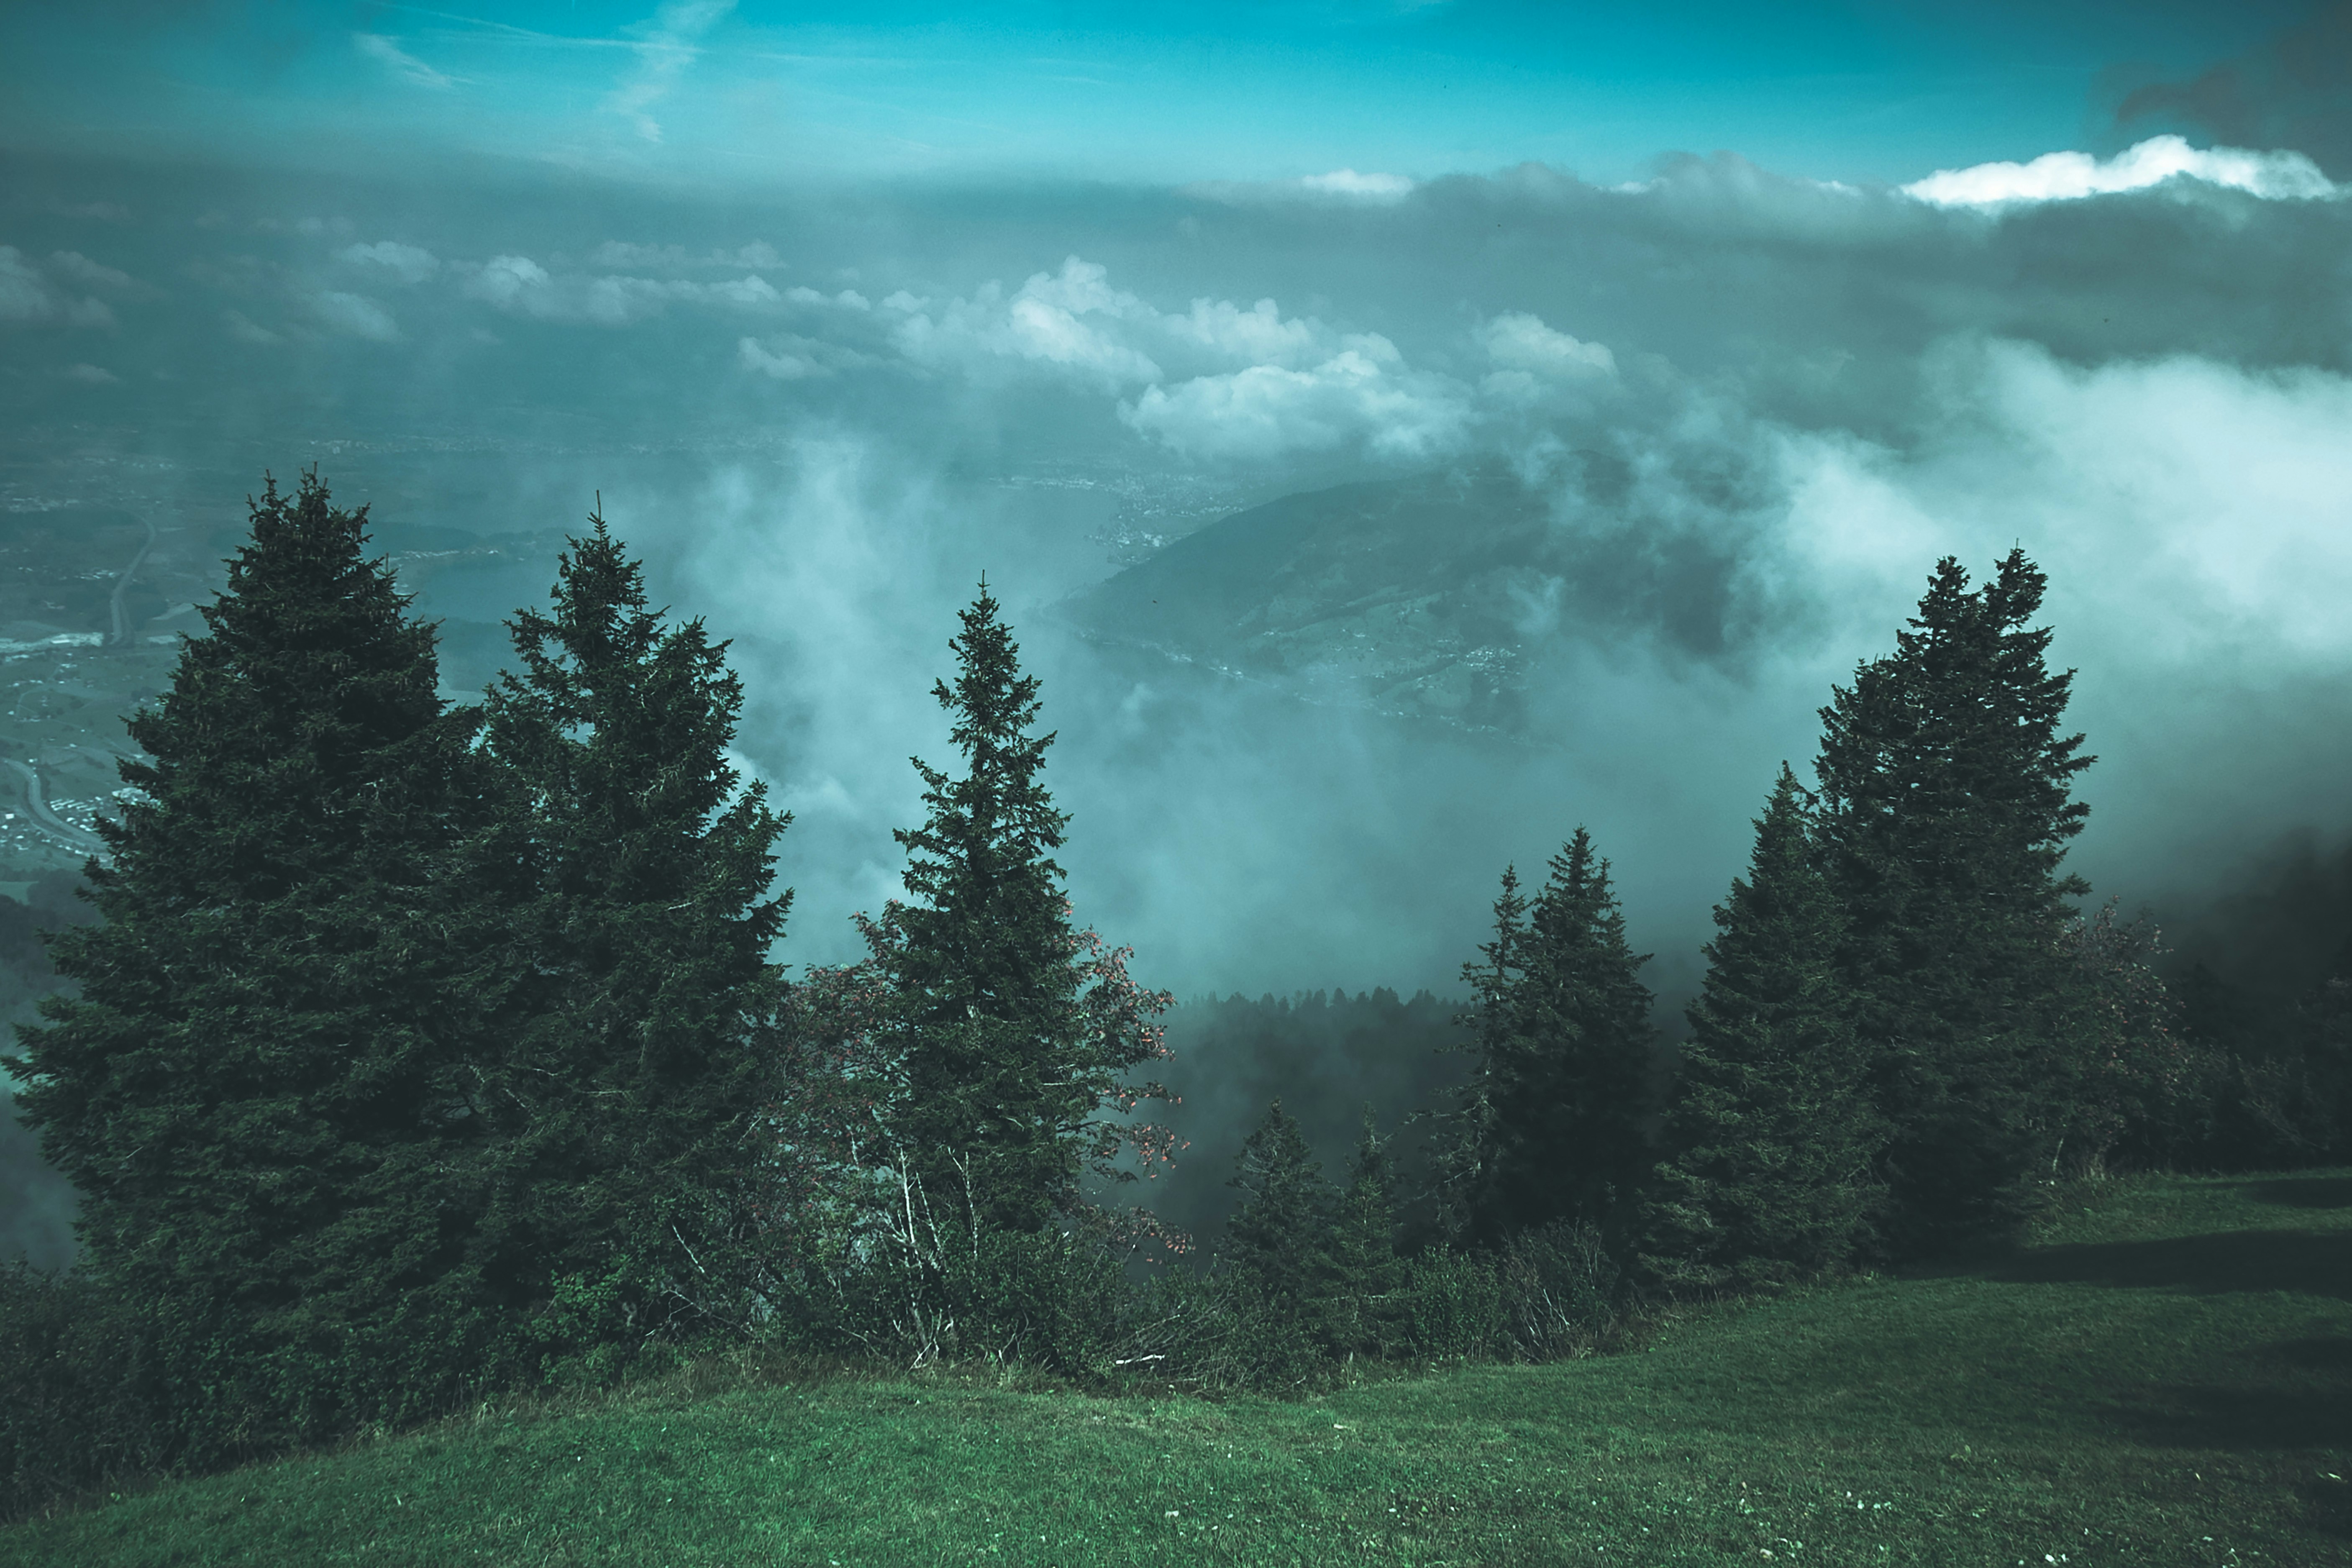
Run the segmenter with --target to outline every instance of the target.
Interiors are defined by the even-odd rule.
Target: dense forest
[[[2284,1001],[2235,994],[2206,970],[2168,986],[2156,934],[2065,872],[2087,742],[2065,724],[2072,673],[2049,668],[2042,572],[2014,550],[1980,583],[1947,558],[1888,652],[1828,694],[1818,756],[1760,784],[1752,858],[1722,898],[1686,1038],[1663,1039],[1603,847],[1565,810],[1544,866],[1501,868],[1490,931],[1463,967],[1464,1003],[1340,992],[1203,1003],[1189,1027],[1244,1138],[1197,1140],[1160,1079],[1169,1005],[1066,897],[1039,689],[986,582],[954,629],[938,698],[955,755],[918,764],[925,816],[898,832],[907,896],[858,921],[865,957],[787,977],[790,823],[729,759],[745,694],[707,627],[651,606],[640,566],[598,517],[564,553],[548,608],[512,618],[512,662],[477,709],[437,697],[436,640],[369,545],[369,523],[310,475],[254,502],[251,531],[164,692],[129,721],[141,752],[78,915],[53,888],[0,931],[0,965],[63,978],[10,1059],[23,1116],[82,1197],[76,1267],[0,1280],[5,1505],[16,1511],[121,1475],[196,1469],[443,1413],[488,1390],[597,1384],[730,1350],[902,1365],[982,1360],[1096,1383],[1299,1389],[1352,1361],[1563,1356],[1603,1345],[1647,1304],[1759,1291],[2007,1242],[2062,1181],[2120,1167],[2248,1168],[2325,1160],[2352,1137],[2352,948],[2317,987]],[[1269,1094],[1273,1044],[1318,1065],[1312,1105]],[[1189,1176],[1173,1202],[1137,1202],[1180,1154]]]

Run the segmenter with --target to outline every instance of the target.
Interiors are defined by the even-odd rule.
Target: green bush
[[[156,1366],[152,1339],[140,1315],[77,1274],[51,1275],[17,1264],[0,1271],[0,1518],[17,1519],[81,1493],[176,1467],[184,1443]]]
[[[1442,1247],[1409,1260],[1401,1311],[1403,1352],[1415,1359],[1449,1360],[1478,1358],[1492,1354],[1501,1338],[1502,1286],[1491,1258],[1487,1255],[1460,1252]]]
[[[804,1353],[859,1353],[903,1367],[963,1360],[1028,1364],[1066,1375],[1098,1378],[1112,1372],[1132,1294],[1117,1260],[1088,1237],[1055,1231],[1019,1232],[982,1229],[966,1241],[923,1254],[893,1244],[836,1252],[777,1287],[763,1333],[776,1348]]]
[[[1555,1224],[1514,1237],[1497,1255],[1495,1263],[1502,1331],[1517,1354],[1530,1361],[1549,1361],[1587,1353],[1598,1344],[1620,1314],[1623,1276],[1595,1227],[1589,1225]]]

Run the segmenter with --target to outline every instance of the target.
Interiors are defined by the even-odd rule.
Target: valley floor
[[[0,1562],[62,1565],[600,1563],[856,1568],[898,1563],[1601,1564],[2325,1564],[2352,1561],[2352,1172],[2277,1177],[2123,1179],[2073,1190],[2034,1247],[1990,1264],[1863,1281],[1672,1321],[1643,1352],[1541,1367],[1480,1366],[1359,1385],[1302,1402],[1097,1397],[1003,1389],[949,1378],[645,1389],[584,1406],[501,1412],[346,1450],[147,1490],[88,1510],[0,1531]]]

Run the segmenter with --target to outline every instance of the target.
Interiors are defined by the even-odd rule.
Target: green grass
[[[0,1562],[82,1565],[254,1563],[1027,1564],[1328,1563],[2317,1564],[2352,1561],[2352,1172],[2266,1180],[2155,1178],[2108,1183],[2073,1193],[2033,1249],[1986,1265],[1870,1280],[1668,1321],[1643,1352],[1541,1367],[1479,1366],[1361,1384],[1307,1401],[1097,1398],[947,1377],[713,1387],[714,1374],[569,1408],[495,1412],[432,1430],[147,1492],[0,1532]]]

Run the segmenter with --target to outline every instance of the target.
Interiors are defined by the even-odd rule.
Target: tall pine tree
[[[1394,1296],[1403,1282],[1404,1266],[1396,1247],[1395,1173],[1386,1141],[1379,1135],[1373,1109],[1367,1104],[1360,1141],[1349,1164],[1349,1181],[1334,1203],[1329,1247],[1335,1294],[1329,1315],[1333,1349],[1347,1353],[1378,1354],[1394,1338],[1400,1317]]]
[[[1673,1289],[1752,1289],[1784,1284],[1849,1262],[1879,1195],[1872,1169],[1881,1142],[1853,1031],[1851,1000],[1835,970],[1843,921],[1816,861],[1806,795],[1785,764],[1758,828],[1748,872],[1714,913],[1718,933],[1706,949],[1709,968],[1690,1020],[1664,1133],[1667,1154],[1657,1169],[1643,1226],[1644,1265],[1651,1276]]]
[[[1558,1220],[1590,1221],[1622,1240],[1649,1161],[1644,1133],[1653,997],[1637,977],[1643,962],[1626,944],[1622,915],[1588,832],[1580,826],[1549,864],[1549,879],[1531,903],[1519,895],[1515,873],[1506,871],[1494,940],[1481,948],[1486,965],[1465,965],[1476,1004],[1469,1017],[1479,1061],[1466,1093],[1460,1143],[1449,1162],[1447,1205],[1456,1231],[1486,1245]]]
[[[769,951],[781,936],[791,893],[772,891],[775,845],[789,821],[768,807],[764,782],[744,783],[730,754],[742,703],[741,683],[699,619],[670,624],[648,603],[642,569],[594,513],[561,559],[551,615],[525,609],[509,625],[521,670],[503,676],[487,699],[487,741],[507,786],[525,892],[512,926],[525,979],[509,1003],[511,1037],[495,1079],[495,1195],[481,1249],[485,1267],[511,1307],[543,1312],[560,1290],[565,1300],[549,1333],[558,1352],[576,1352],[741,1312],[743,1282],[727,1272],[760,1153],[756,1120],[771,1089],[772,1038],[784,991]]]
[[[1125,1133],[1103,1113],[1162,1093],[1156,1085],[1122,1085],[1124,1071],[1162,1052],[1150,1016],[1167,1005],[1164,995],[1139,992],[1126,980],[1123,952],[1106,952],[1092,933],[1073,929],[1057,851],[1069,818],[1055,808],[1039,775],[1055,735],[1032,733],[1040,708],[1038,679],[1020,671],[1018,647],[984,581],[950,645],[959,662],[954,682],[935,682],[934,696],[954,719],[950,737],[965,762],[958,777],[915,758],[928,815],[922,826],[895,835],[908,851],[908,903],[893,903],[866,932],[894,996],[892,1018],[906,1081],[893,1127],[910,1173],[920,1179],[933,1210],[1003,1230],[1032,1231],[1078,1205],[1081,1172],[1131,1176],[1110,1163]]]
[[[2072,674],[2047,669],[2048,629],[2033,627],[2047,580],[2020,551],[2011,552],[1991,581],[1973,592],[1958,562],[1945,558],[1892,656],[1861,666],[1853,687],[1834,691],[1818,761],[1826,869],[1847,918],[1838,967],[1856,999],[1857,1031],[1870,1058],[1874,1095],[1891,1132],[1881,1172],[1892,1191],[1885,1234],[1896,1252],[1914,1252],[2010,1230],[2031,1207],[2033,1178],[2053,1154],[2053,1126],[2034,1067],[2052,1054],[2065,984],[2064,898],[2086,889],[2058,868],[2088,809],[2070,797],[2073,778],[2091,762],[2061,729]]]
[[[1322,1314],[1334,1282],[1329,1237],[1339,1195],[1325,1178],[1298,1122],[1276,1100],[1242,1145],[1229,1185],[1242,1192],[1243,1200],[1228,1222],[1223,1261],[1261,1298],[1319,1332]]]
[[[43,1002],[47,1025],[22,1030],[23,1110],[84,1200],[79,1229],[89,1268],[159,1314],[156,1341],[192,1453],[413,1412],[446,1396],[477,1366],[494,1331],[468,1259],[483,1115],[476,1089],[501,988],[494,904],[461,850],[484,834],[482,774],[468,744],[478,716],[446,709],[437,695],[434,631],[413,618],[384,562],[366,558],[366,511],[338,509],[313,473],[289,498],[268,484],[202,636],[186,640],[168,693],[130,720],[130,734],[152,760],[121,764],[130,795],[120,821],[99,825],[111,857],[85,873],[102,921],[57,936],[52,962],[76,990]]]

